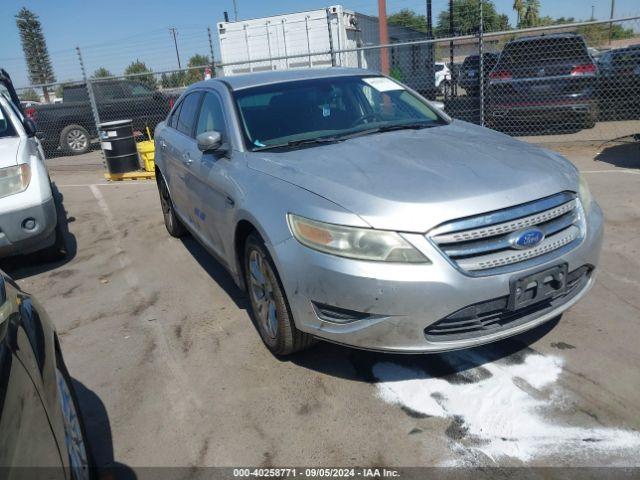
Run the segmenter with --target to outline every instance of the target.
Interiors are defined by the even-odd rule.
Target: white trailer
[[[328,52],[335,50],[354,49],[358,47],[356,21],[355,13],[340,6],[334,6],[327,8],[234,22],[219,22],[217,27],[224,76],[243,73],[296,68],[325,67],[347,63],[343,66],[358,66],[355,52],[351,54],[355,60],[355,65],[348,61],[346,54],[333,56]]]
[[[378,19],[349,10],[340,5],[327,8],[233,22],[219,22],[217,26],[222,65],[218,74],[225,76],[254,72],[306,68],[325,68],[336,66],[365,68],[380,70],[380,49],[357,49],[378,44],[379,32]],[[399,45],[387,49],[392,75],[417,90],[429,95],[435,90],[433,45],[424,43],[413,45]],[[401,26],[389,25],[389,38],[392,43],[405,42],[424,39],[424,33]]]

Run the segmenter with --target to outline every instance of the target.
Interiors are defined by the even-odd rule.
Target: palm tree
[[[517,26],[519,27],[525,14],[526,10],[525,0],[514,0],[513,6],[513,10],[516,11],[517,15]]]
[[[540,0],[527,0],[526,5],[526,11],[524,17],[524,22],[526,27],[533,27],[537,25],[539,21]]]

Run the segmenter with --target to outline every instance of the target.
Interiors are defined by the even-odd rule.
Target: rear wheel
[[[257,234],[250,234],[245,244],[244,261],[245,280],[249,295],[253,319],[266,346],[274,355],[287,355],[308,348],[314,344],[315,340],[312,336],[301,331],[296,328],[282,285],[272,260],[262,241]]]
[[[163,177],[162,174],[158,173],[157,180],[158,188],[165,226],[170,235],[177,238],[184,236],[186,233],[185,227],[176,215],[170,194]]]
[[[87,130],[82,126],[73,124],[75,125],[67,125],[62,131],[60,137],[60,145],[63,151],[69,154],[74,155],[82,154],[88,152],[90,148],[90,136]]]

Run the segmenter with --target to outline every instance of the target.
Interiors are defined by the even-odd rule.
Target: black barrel
[[[132,128],[132,120],[118,120],[100,124],[100,136],[102,149],[104,153],[108,171],[110,173],[125,173],[139,170],[140,166],[138,154]]]

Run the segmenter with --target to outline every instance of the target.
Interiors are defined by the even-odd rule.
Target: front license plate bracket
[[[563,294],[566,289],[566,284],[568,269],[568,264],[564,263],[520,278],[515,277],[510,280],[510,293],[508,305],[509,310],[517,310],[553,297]]]

